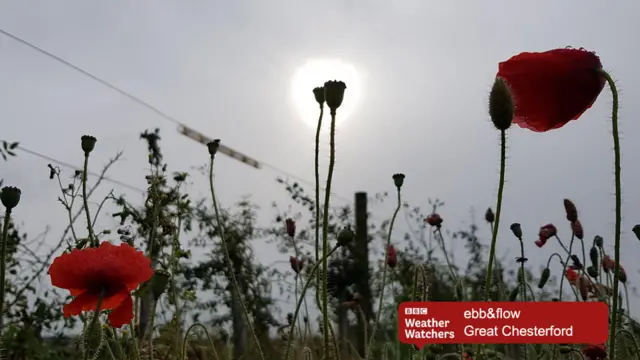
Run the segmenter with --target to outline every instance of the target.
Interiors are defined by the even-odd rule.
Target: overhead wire
[[[179,126],[187,127],[187,125],[136,96],[86,71],[64,59],[33,44],[19,37],[0,28],[0,33],[72,69],[86,76],[108,88],[117,92],[132,101],[146,108],[162,118],[170,122]],[[292,173],[270,164],[260,161],[261,164],[279,173],[308,186],[315,187],[314,183]],[[34,151],[21,147],[22,150],[32,155],[40,157],[59,164],[63,164],[64,162],[51,158],[42,154],[38,154]],[[109,179],[104,180],[138,191],[144,191],[133,186],[117,180]],[[332,191],[332,195],[344,201],[349,202],[348,198]],[[66,164],[66,167],[77,168],[69,164]]]

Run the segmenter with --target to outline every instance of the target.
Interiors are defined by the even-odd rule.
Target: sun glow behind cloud
[[[337,128],[343,125],[351,117],[356,109],[361,93],[361,82],[357,71],[354,66],[336,59],[316,59],[308,61],[298,68],[293,76],[291,84],[292,98],[293,104],[297,111],[300,119],[312,128],[316,130],[319,113],[319,106],[315,99],[312,91],[316,87],[322,86],[326,81],[333,80],[339,80],[345,82],[347,87],[343,103],[337,112],[336,123]],[[325,106],[326,117],[323,120],[323,131],[328,130],[330,123],[327,110]]]

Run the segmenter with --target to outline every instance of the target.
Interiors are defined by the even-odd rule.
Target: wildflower
[[[582,354],[589,360],[603,360],[607,358],[607,353],[606,348],[604,344],[590,344],[585,346],[582,350]]]
[[[580,221],[579,220],[575,220],[575,221],[571,223],[571,226],[574,236],[581,240],[583,239],[584,235],[583,227],[582,226]]]
[[[511,91],[515,105],[513,122],[521,127],[537,132],[543,132],[562,127],[570,121],[578,119],[585,111],[591,107],[604,87],[605,78],[598,70],[602,70],[602,64],[597,56],[592,52],[581,49],[565,48],[536,53],[525,52],[515,56],[506,61],[499,64],[499,70],[497,76],[505,80]]]
[[[443,220],[440,215],[436,213],[432,213],[424,219],[424,223],[425,222],[431,226],[434,227],[440,228],[442,223],[443,223]]]
[[[130,292],[135,289],[142,283],[148,281],[154,273],[151,267],[151,261],[141,252],[126,244],[115,246],[108,242],[104,242],[98,247],[79,250],[75,249],[69,253],[65,253],[54,259],[49,269],[52,285],[60,288],[69,290],[74,299],[63,307],[64,318],[79,314],[83,311],[94,311],[100,303],[100,310],[113,310],[108,316],[109,321],[113,327],[119,328],[133,319],[133,303]]]
[[[81,138],[81,147],[85,154],[85,156],[87,156],[94,150],[97,140],[95,137],[87,135],[83,135]]]
[[[552,224],[548,224],[541,227],[539,233],[539,239],[535,241],[535,244],[539,247],[541,247],[545,245],[549,238],[556,236],[557,232],[557,231],[556,227]]]
[[[316,101],[317,101],[320,106],[324,106],[323,105],[325,101],[325,96],[324,91],[325,93],[324,87],[317,87],[313,89],[313,93]]]
[[[539,289],[543,289],[550,277],[551,273],[550,269],[548,267],[543,270],[539,280],[538,287]]]
[[[330,108],[333,114],[341,105],[343,101],[346,88],[346,84],[344,82],[335,80],[325,82],[324,87],[324,98],[328,107]]]
[[[495,215],[492,210],[491,208],[488,208],[485,213],[485,221],[487,221],[489,223],[493,223],[495,220]]]
[[[296,229],[296,225],[294,220],[290,218],[287,218],[285,221],[285,226],[286,232],[289,237],[293,238],[295,237]]]
[[[389,245],[387,249],[386,264],[391,268],[395,268],[397,264],[397,253],[393,245]]]
[[[297,274],[299,274],[302,270],[304,266],[304,262],[302,259],[298,259],[298,258],[294,256],[290,256],[289,262],[290,260],[291,269]]]
[[[497,130],[505,131],[511,126],[514,115],[514,109],[513,100],[509,88],[503,79],[496,77],[489,96],[489,112],[491,120]]]
[[[573,223],[574,222],[578,220],[578,214],[577,209],[575,205],[572,201],[568,199],[564,199],[563,203],[565,208],[566,217],[568,221]]]
[[[21,190],[15,187],[11,187],[7,186],[8,187],[3,187],[0,191],[0,200],[3,205],[9,212],[18,205],[21,197]]]
[[[565,276],[570,283],[574,284],[577,280],[579,275],[578,274],[575,270],[568,268],[565,271]]]

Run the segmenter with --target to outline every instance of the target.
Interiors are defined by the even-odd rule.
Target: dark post
[[[355,194],[355,229],[356,243],[354,249],[355,266],[356,268],[357,290],[361,297],[360,305],[367,321],[362,321],[362,316],[358,316],[357,349],[361,357],[365,358],[365,344],[368,339],[365,339],[366,334],[365,327],[368,328],[369,322],[372,317],[372,308],[369,267],[368,234],[368,227],[367,192],[359,192]]]

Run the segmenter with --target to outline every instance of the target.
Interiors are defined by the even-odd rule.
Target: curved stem
[[[258,338],[251,324],[251,320],[247,309],[242,299],[242,295],[239,289],[229,252],[225,237],[225,233],[223,228],[223,224],[221,219],[215,194],[213,180],[213,169],[215,156],[211,155],[210,163],[209,182],[216,222],[218,227],[222,245],[225,255],[227,264],[228,264],[233,290],[238,295],[238,300],[242,308],[247,325],[257,348],[259,355],[262,360],[266,360]]]
[[[6,263],[6,257],[8,234],[10,222],[11,214],[11,209],[6,209],[5,214],[3,227],[2,234],[2,238],[0,246],[0,335],[2,335],[4,322],[3,323],[4,315],[5,291]]]
[[[329,213],[332,181],[335,162],[335,126],[336,112],[333,108],[331,111],[330,138],[330,155],[327,182],[325,192],[325,196],[323,216],[323,225],[322,238],[323,242],[322,247],[322,278],[323,282],[322,289],[322,303],[323,325],[324,346],[325,352],[328,351],[330,344],[328,322],[329,324],[327,282],[328,256],[328,241],[329,219]]]
[[[89,242],[93,248],[98,246],[97,240],[94,235],[93,230],[92,222],[88,205],[87,190],[87,182],[88,164],[89,154],[87,153],[84,160],[82,179],[82,189],[84,210],[86,215],[87,221],[87,228],[89,236]]]
[[[322,122],[324,111],[324,106],[320,104],[320,113],[318,121],[315,139],[315,167],[314,171],[315,173],[315,261],[318,262],[320,258],[319,252],[320,246],[320,241],[319,243],[320,235],[320,190],[319,167],[319,157],[320,137]],[[319,275],[318,280],[317,284],[319,284]]]
[[[501,129],[501,137],[500,168],[499,184],[497,198],[497,202],[493,232],[486,277],[485,282],[484,300],[486,301],[490,300],[489,298],[491,286],[491,282],[493,270],[493,265],[495,258],[496,245],[501,213],[505,177],[506,153],[506,132]]]
[[[620,144],[618,126],[618,111],[619,105],[617,88],[614,81],[607,72],[601,70],[600,72],[605,78],[609,86],[612,93],[612,131],[614,151],[615,202],[615,227],[614,256],[615,266],[613,290],[613,300],[612,315],[610,330],[610,344],[614,345],[615,343],[618,309],[618,293],[620,266],[620,251],[621,229],[621,197],[621,167]],[[611,346],[609,357],[610,360],[615,360],[615,346]]]
[[[188,337],[191,331],[196,327],[200,327],[204,331],[205,335],[208,340],[214,356],[214,360],[218,360],[220,359],[216,350],[215,345],[211,337],[209,332],[205,326],[200,323],[196,322],[189,327],[185,333],[183,340],[180,360],[187,360],[186,351],[187,353],[187,343]]]
[[[386,278],[388,265],[386,259],[388,255],[388,252],[391,241],[391,236],[394,224],[398,213],[401,207],[401,192],[399,186],[397,189],[397,206],[394,212],[389,226],[389,230],[387,236],[387,242],[385,248],[384,263],[383,267],[382,282],[379,301],[378,305],[378,309],[376,313],[376,318],[373,324],[370,337],[369,344],[368,348],[365,353],[365,360],[368,359],[372,351],[378,324],[380,320],[380,316],[382,311],[384,296],[384,292],[386,284]]]

